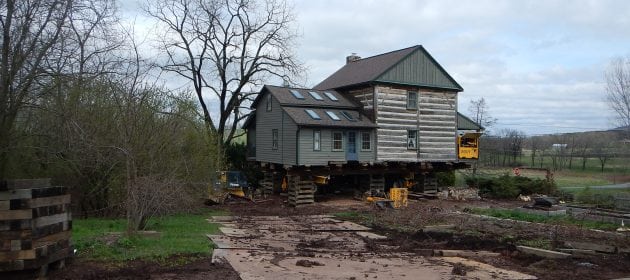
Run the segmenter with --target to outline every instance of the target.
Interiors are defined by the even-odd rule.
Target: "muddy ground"
[[[360,213],[357,215],[346,215],[344,218],[372,227],[379,234],[386,235],[389,239],[373,241],[379,244],[366,245],[374,249],[386,247],[377,245],[389,245],[394,251],[425,255],[429,249],[460,249],[483,250],[501,253],[501,257],[473,257],[472,259],[501,268],[517,271],[536,276],[540,279],[610,279],[630,277],[630,254],[601,254],[558,260],[545,259],[522,254],[517,251],[515,247],[521,240],[544,241],[553,245],[566,241],[590,241],[617,246],[630,246],[630,237],[598,232],[573,226],[553,226],[537,224],[526,224],[484,219],[468,213],[468,209],[479,207],[510,208],[522,206],[525,202],[509,201],[450,201],[438,200],[410,201],[408,208],[381,210],[350,198],[330,197],[312,205],[294,208],[285,204],[282,197],[277,196],[257,203],[239,202],[209,208],[228,210],[231,215],[260,216],[275,215],[279,216],[331,214],[346,212]],[[160,263],[137,261],[130,262],[123,267],[115,267],[105,264],[76,260],[64,270],[50,273],[52,279],[239,279],[237,273],[228,265],[211,264],[209,256],[184,265],[163,267]],[[425,226],[440,225],[453,225],[449,230],[426,230]],[[324,247],[334,244],[320,244]]]

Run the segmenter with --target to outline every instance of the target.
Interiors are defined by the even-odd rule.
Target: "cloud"
[[[497,128],[515,128],[530,134],[551,133],[605,129],[611,127],[611,113],[604,101],[605,89],[603,73],[611,57],[630,53],[630,31],[630,1],[439,1],[358,1],[296,1],[297,20],[303,35],[298,53],[310,67],[310,86],[317,83],[344,65],[344,57],[353,52],[365,57],[418,44],[422,44],[466,90],[459,97],[459,110],[466,113],[470,100],[484,97],[490,106],[490,111],[499,121]]]

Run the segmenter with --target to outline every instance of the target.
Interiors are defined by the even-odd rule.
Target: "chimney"
[[[356,61],[361,59],[362,58],[355,53],[352,53],[352,54],[346,57],[346,64]]]

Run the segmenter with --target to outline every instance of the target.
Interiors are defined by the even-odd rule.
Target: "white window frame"
[[[371,143],[371,133],[369,132],[361,132],[361,151],[371,151],[372,146]],[[368,148],[364,148],[364,144],[368,143]],[[367,134],[367,141],[365,141],[365,138],[364,138]]]
[[[408,91],[407,94],[407,101],[406,108],[412,110],[416,110],[418,107],[417,103],[418,101],[418,92],[414,91]],[[411,96],[415,96],[414,97],[412,100]]]
[[[332,138],[331,136],[332,144],[332,151],[343,151],[343,133],[341,132],[332,132]],[[340,148],[335,148],[335,144],[336,142],[340,143]],[[340,135],[340,139],[338,140],[335,139],[335,135]]]
[[[278,129],[272,129],[272,150],[278,150],[279,138]]]
[[[313,150],[316,151],[321,151],[321,130],[314,130],[313,133]]]
[[[408,130],[407,141],[407,149],[412,150],[417,150],[418,148],[418,131],[416,130]],[[411,145],[413,142],[413,146]]]

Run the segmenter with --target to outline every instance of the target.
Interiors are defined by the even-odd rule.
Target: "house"
[[[249,158],[257,163],[265,173],[264,185],[271,189],[277,189],[278,184],[287,185],[295,204],[299,204],[299,197],[307,197],[306,202],[312,201],[313,188],[309,190],[312,175],[342,178],[344,183],[384,190],[402,178],[416,181],[421,190],[436,190],[435,172],[469,167],[466,162],[458,157],[459,132],[476,133],[477,138],[483,128],[457,112],[457,94],[464,90],[423,47],[419,45],[362,59],[354,54],[346,58],[346,64],[312,89],[269,86],[265,85],[251,106],[255,113],[245,122],[244,127],[247,131]],[[468,154],[465,159],[475,159]]]
[[[355,161],[361,163],[373,163],[375,159],[374,138],[376,125],[366,116],[361,112],[361,106],[334,90],[317,90],[271,86],[265,85],[251,106],[255,109],[255,117],[249,119],[245,126],[248,130],[248,143],[250,143],[250,151],[255,150],[255,161],[288,166],[325,166],[331,163],[344,163],[350,161]]]
[[[457,107],[457,93],[464,90],[423,47],[419,45],[362,59],[355,55],[347,56],[345,65],[336,72],[314,87],[316,89],[334,89],[359,101],[378,126],[376,151],[377,161],[432,162],[437,161],[441,162],[456,161]]]

